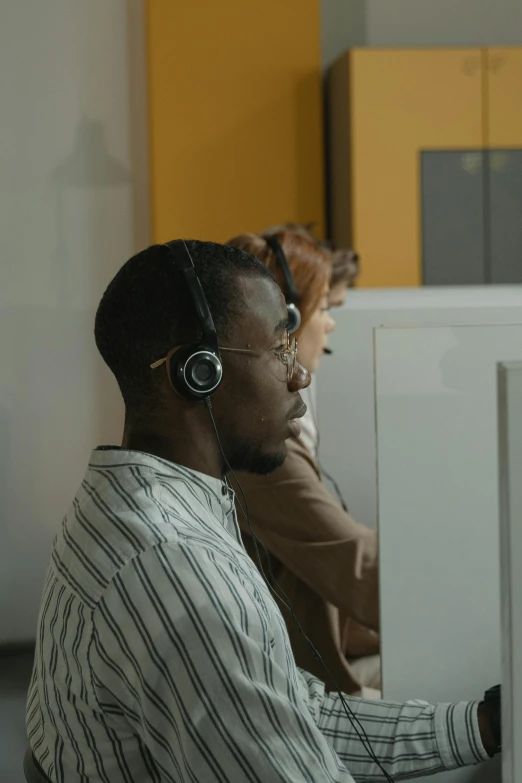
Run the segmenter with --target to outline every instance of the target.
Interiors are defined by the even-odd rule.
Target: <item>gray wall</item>
[[[522,0],[322,0],[322,32],[323,62],[326,67],[346,49],[352,46],[406,46],[469,45],[522,45]]]
[[[367,43],[372,46],[447,45],[517,45],[522,42],[522,0],[435,0],[366,0],[366,19]]]
[[[121,438],[122,402],[115,383],[98,355],[92,337],[95,310],[106,285],[125,260],[148,241],[146,172],[145,49],[142,0],[1,0],[0,39],[0,100],[3,124],[0,157],[0,259],[0,311],[0,646],[34,639],[36,620],[52,539],[81,480],[92,446]]]
[[[327,67],[348,48],[366,44],[366,15],[365,0],[321,0],[322,52],[323,65]]]

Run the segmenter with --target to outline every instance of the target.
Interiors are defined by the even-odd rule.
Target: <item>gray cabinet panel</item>
[[[522,150],[491,150],[487,155],[489,163],[487,180],[488,184],[487,191],[489,223],[488,238],[491,269],[491,282],[495,284],[522,283]]]
[[[421,156],[422,251],[423,285],[441,285],[480,284],[486,282],[486,258],[484,213],[485,209],[484,182],[484,157],[481,150],[467,151],[422,151]]]

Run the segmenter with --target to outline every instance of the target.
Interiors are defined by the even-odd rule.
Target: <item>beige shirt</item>
[[[283,466],[272,474],[264,476],[240,473],[238,477],[247,500],[252,531],[270,553],[269,561],[261,545],[259,550],[265,575],[269,583],[275,579],[286,594],[297,618],[344,692],[354,694],[361,693],[361,685],[348,659],[379,652],[378,559],[376,532],[357,523],[339,506],[322,482],[318,468],[309,451],[300,441],[288,440],[287,444],[288,456]],[[324,669],[314,656],[282,602],[278,601],[285,620],[298,666],[325,680],[326,676]],[[259,567],[254,543],[243,515],[238,507],[239,520],[246,549]],[[326,681],[327,689],[334,689],[333,683]]]

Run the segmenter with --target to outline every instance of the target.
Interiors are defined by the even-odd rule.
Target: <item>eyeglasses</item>
[[[259,356],[264,353],[269,352],[274,353],[277,358],[287,367],[287,382],[291,380],[295,371],[297,352],[297,339],[291,338],[287,333],[286,338],[286,347],[281,349],[271,349],[268,351],[256,351],[248,349],[231,348],[219,346],[219,350],[223,351],[255,355]],[[150,369],[155,369],[170,361],[173,354],[182,346],[176,346],[170,350],[166,356],[154,362],[150,365]]]
[[[296,338],[291,338],[287,333],[286,340],[286,347],[281,349],[270,349],[270,352],[274,354],[287,368],[287,383],[292,379],[295,370],[297,353],[297,342]],[[268,351],[260,352],[246,349],[219,347],[219,350],[224,351],[241,353],[245,353],[253,355],[259,355]]]

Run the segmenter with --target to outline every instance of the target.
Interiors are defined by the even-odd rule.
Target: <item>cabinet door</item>
[[[484,238],[485,228],[484,214],[485,196],[484,182],[487,159],[482,151],[450,151],[424,152],[421,156],[422,243],[423,285],[465,285],[482,284],[486,282],[486,259]]]
[[[522,48],[492,48],[485,51],[486,87],[486,95],[487,121],[485,146],[492,148],[513,148],[522,147]]]
[[[522,149],[497,149],[488,151],[488,210],[487,221],[488,227],[486,253],[489,260],[490,272],[490,283],[497,284],[522,283]]]
[[[378,50],[353,50],[350,55],[351,160],[353,243],[362,258],[361,287],[414,286],[421,284],[422,270],[420,153],[427,150],[479,150],[483,144],[482,119],[482,51],[478,49]]]

